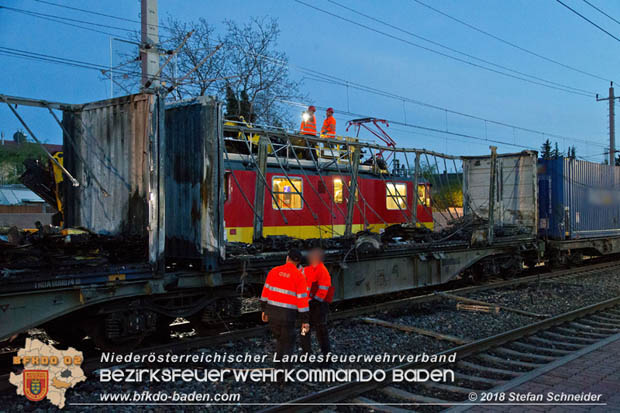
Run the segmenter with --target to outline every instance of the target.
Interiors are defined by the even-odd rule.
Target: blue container
[[[591,238],[609,236],[620,236],[620,167],[616,167],[567,158],[560,158],[549,160],[538,160],[539,215],[539,235],[544,238],[557,240]]]

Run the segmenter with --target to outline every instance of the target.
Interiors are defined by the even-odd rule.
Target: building
[[[18,184],[12,185],[0,185],[0,227],[7,227],[16,226],[19,228],[34,228],[37,221],[44,225],[52,223],[52,216],[57,212],[41,198],[23,185]]]

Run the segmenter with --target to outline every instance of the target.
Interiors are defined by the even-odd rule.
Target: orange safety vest
[[[315,115],[312,115],[308,121],[303,121],[302,119],[300,130],[302,135],[311,135],[316,136],[317,132],[316,125],[316,119]]]
[[[293,263],[287,263],[274,268],[269,272],[264,286],[262,291],[261,300],[263,308],[267,311],[270,318],[274,318],[286,321],[294,321],[297,313],[307,317],[309,309],[309,302],[306,279]]]
[[[336,121],[333,116],[329,117],[328,117],[324,120],[321,132],[321,135],[324,135],[329,138],[335,138],[336,136]]]
[[[320,263],[316,266],[308,266],[304,268],[304,272],[310,291],[310,298],[322,302],[332,303],[334,292],[334,288],[331,283],[331,277],[327,269],[323,263]]]

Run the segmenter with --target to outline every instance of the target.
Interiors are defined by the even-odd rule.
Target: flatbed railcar
[[[0,280],[0,341],[40,325],[63,341],[73,342],[88,334],[100,348],[129,348],[150,335],[165,333],[171,319],[185,316],[199,329],[216,321],[239,316],[240,299],[259,292],[267,270],[283,262],[288,246],[324,245],[337,300],[365,297],[444,283],[457,277],[478,274],[512,274],[520,269],[523,262],[536,263],[544,259],[546,244],[536,235],[537,215],[529,213],[536,202],[536,185],[522,184],[537,179],[531,153],[468,158],[464,198],[473,218],[449,233],[433,231],[431,185],[424,178],[412,176],[402,176],[373,165],[361,165],[351,154],[333,159],[300,160],[265,150],[228,153],[225,142],[225,128],[244,136],[245,126],[226,126],[220,102],[206,96],[167,106],[158,95],[140,94],[80,105],[66,104],[6,96],[11,103],[62,109],[65,138],[65,167],[82,186],[64,185],[65,226],[87,228],[82,241],[77,236],[57,234],[26,239],[33,245],[0,245],[3,274]],[[285,146],[293,139],[308,139],[280,129],[252,128],[259,147],[264,137]],[[346,141],[351,150],[392,150],[418,157],[424,154],[437,155],[425,150],[384,148],[372,143]],[[37,260],[16,268],[14,257],[34,246],[40,253]],[[116,240],[116,249],[135,250],[137,260],[121,259],[109,241],[101,247],[101,236]],[[498,185],[497,200],[490,209],[483,196],[489,185]],[[72,257],[64,262],[62,254],[47,245],[50,238]],[[350,179],[358,183],[357,197],[347,193]],[[290,225],[295,238],[271,236],[288,232]],[[81,242],[83,252],[73,254],[72,245]],[[494,168],[501,171],[494,182],[488,172]],[[499,224],[489,228],[485,214]],[[511,196],[521,190],[528,192],[525,198]],[[331,215],[325,205],[336,207]],[[390,232],[400,222],[399,232]],[[527,215],[521,210],[527,202]]]

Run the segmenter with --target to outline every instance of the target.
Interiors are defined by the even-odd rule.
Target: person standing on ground
[[[268,274],[261,296],[262,320],[269,323],[270,329],[276,340],[276,353],[280,359],[285,355],[292,354],[294,347],[296,335],[295,327],[297,318],[301,319],[302,323],[301,332],[306,335],[309,330],[309,299],[306,281],[304,276],[297,268],[303,257],[298,249],[291,249],[288,253],[285,264],[273,268]]]
[[[309,305],[310,311],[310,331],[306,334],[301,336],[301,344],[304,353],[311,353],[311,332],[315,331],[316,336],[323,355],[327,355],[330,350],[330,346],[327,325],[327,320],[329,309],[329,304],[333,300],[334,289],[331,283],[331,277],[323,262],[324,258],[324,253],[322,249],[318,248],[313,248],[308,255],[308,261],[309,265],[304,268],[304,274],[310,290],[310,301]]]

